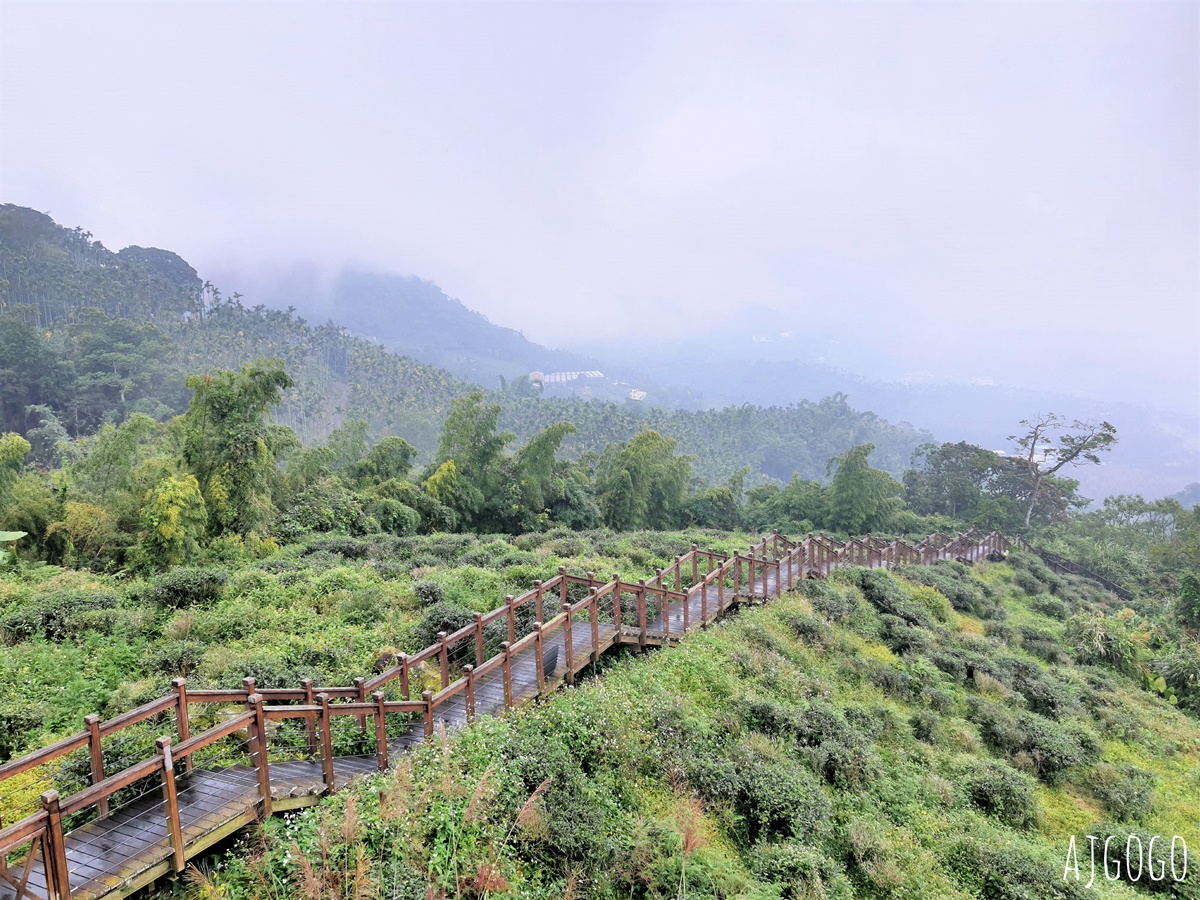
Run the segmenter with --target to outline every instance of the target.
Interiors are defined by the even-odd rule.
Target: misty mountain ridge
[[[601,369],[600,361],[582,354],[547,348],[528,340],[520,331],[493,323],[484,315],[445,293],[436,283],[418,277],[348,269],[324,284],[300,272],[263,285],[259,300],[275,308],[294,306],[299,313],[315,321],[329,318],[352,331],[391,350],[443,368],[464,379],[493,388],[501,377],[509,380],[534,371],[571,371]]]
[[[932,433],[943,441],[966,440],[996,451],[1007,451],[1022,419],[1054,410],[1072,418],[1113,421],[1121,440],[1101,464],[1063,473],[1081,480],[1084,495],[1098,499],[1117,493],[1140,493],[1154,497],[1170,495],[1200,478],[1200,417],[1149,405],[1105,400],[1071,391],[1014,386],[992,378],[965,380],[927,373],[886,376],[872,373],[904,373],[905,364],[898,354],[883,356],[853,335],[805,330],[803,316],[758,307],[712,330],[698,330],[672,344],[643,342],[637,334],[621,340],[575,343],[574,350],[552,350],[528,340],[520,331],[499,325],[442,291],[435,283],[415,277],[347,270],[323,289],[296,292],[297,284],[280,281],[264,290],[268,305],[293,304],[315,318],[330,314],[357,333],[380,341],[387,348],[447,369],[461,378],[494,387],[501,376],[509,380],[532,371],[603,370],[612,381],[631,382],[648,393],[645,402],[696,411],[742,405],[782,406],[841,394],[857,408],[872,410],[882,419]]]

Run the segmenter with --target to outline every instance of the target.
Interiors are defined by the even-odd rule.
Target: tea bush
[[[1033,781],[999,760],[973,765],[961,777],[960,785],[967,801],[1004,824],[1017,828],[1027,828],[1036,822],[1038,811]]]
[[[144,594],[146,599],[161,606],[176,609],[192,606],[201,606],[211,602],[220,596],[230,575],[223,569],[179,567],[154,577]]]

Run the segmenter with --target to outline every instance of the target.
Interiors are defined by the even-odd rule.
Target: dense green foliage
[[[1137,896],[1130,886],[1102,879],[1089,889],[1086,853],[1080,882],[1062,877],[1071,835],[1086,848],[1086,834],[1194,837],[1200,816],[1200,725],[1108,664],[1073,664],[1068,627],[1018,584],[1047,575],[1035,557],[1017,553],[1008,564],[934,566],[933,588],[884,572],[851,569],[696,635],[647,659],[632,654],[605,666],[599,678],[546,703],[441,737],[404,758],[393,773],[368,779],[318,808],[266,822],[261,840],[208,866],[201,888],[215,897],[494,896],[613,898],[1065,898]],[[1103,617],[1106,596],[1084,583],[1066,577],[1053,585],[1071,611]],[[969,597],[986,598],[984,617],[957,611]],[[1173,886],[1182,898],[1199,896],[1189,867],[1189,881]]]

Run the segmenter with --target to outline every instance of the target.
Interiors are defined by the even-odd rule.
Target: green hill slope
[[[1037,560],[1014,553],[1011,564],[914,568],[903,576],[849,569],[761,609],[751,609],[648,659],[631,656],[608,666],[600,678],[535,708],[482,722],[406,757],[394,773],[369,779],[317,809],[266,823],[258,855],[224,856],[205,888],[237,900],[272,885],[272,896],[439,896],[771,898],[1132,898],[1148,891],[1198,898],[1195,851],[1200,842],[1200,723],[1110,666],[1078,664],[1072,613],[1093,614],[1104,599],[1084,585],[1057,579],[1051,596]],[[1111,838],[1110,874],[1090,885],[1089,835]],[[1147,868],[1134,885],[1126,884],[1125,847],[1148,849],[1155,834],[1152,883]],[[1182,840],[1192,849],[1186,882],[1171,877],[1169,843],[1176,838],[1176,874],[1182,874]],[[1063,877],[1073,836],[1081,877]]]

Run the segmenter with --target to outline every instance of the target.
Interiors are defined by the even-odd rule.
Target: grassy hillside
[[[202,897],[467,897],[960,898],[1135,897],[1153,887],[1196,898],[1200,815],[1200,723],[1112,667],[1079,664],[1075,617],[1108,602],[1091,587],[1050,575],[1035,559],[1014,553],[1009,563],[908,569],[903,576],[849,569],[762,608],[747,610],[673,648],[606,664],[601,676],[544,704],[437,738],[390,773],[366,780],[316,809],[271,820],[257,836],[196,878]],[[1130,836],[1181,836],[1192,850],[1188,881],[1155,883],[1089,880],[1088,833],[1124,848]],[[1062,879],[1072,834],[1081,847],[1080,882]]]
[[[322,684],[343,684],[370,669],[381,652],[422,650],[439,630],[452,631],[470,619],[470,612],[494,609],[506,594],[526,591],[536,579],[550,579],[562,565],[575,574],[620,572],[627,580],[641,578],[698,543],[728,552],[745,549],[753,537],[701,531],[618,535],[604,532],[572,533],[560,530],[505,539],[452,534],[406,537],[378,535],[359,540],[337,535],[317,536],[256,562],[233,561],[234,545],[213,546],[201,568],[177,568],[151,578],[101,575],[49,565],[0,572],[0,761],[79,729],[83,715],[95,712],[108,719],[165,693],[173,677],[187,677],[191,686],[237,687],[245,675],[253,675],[261,687],[295,686],[307,676]],[[0,819],[6,817],[0,795]]]

